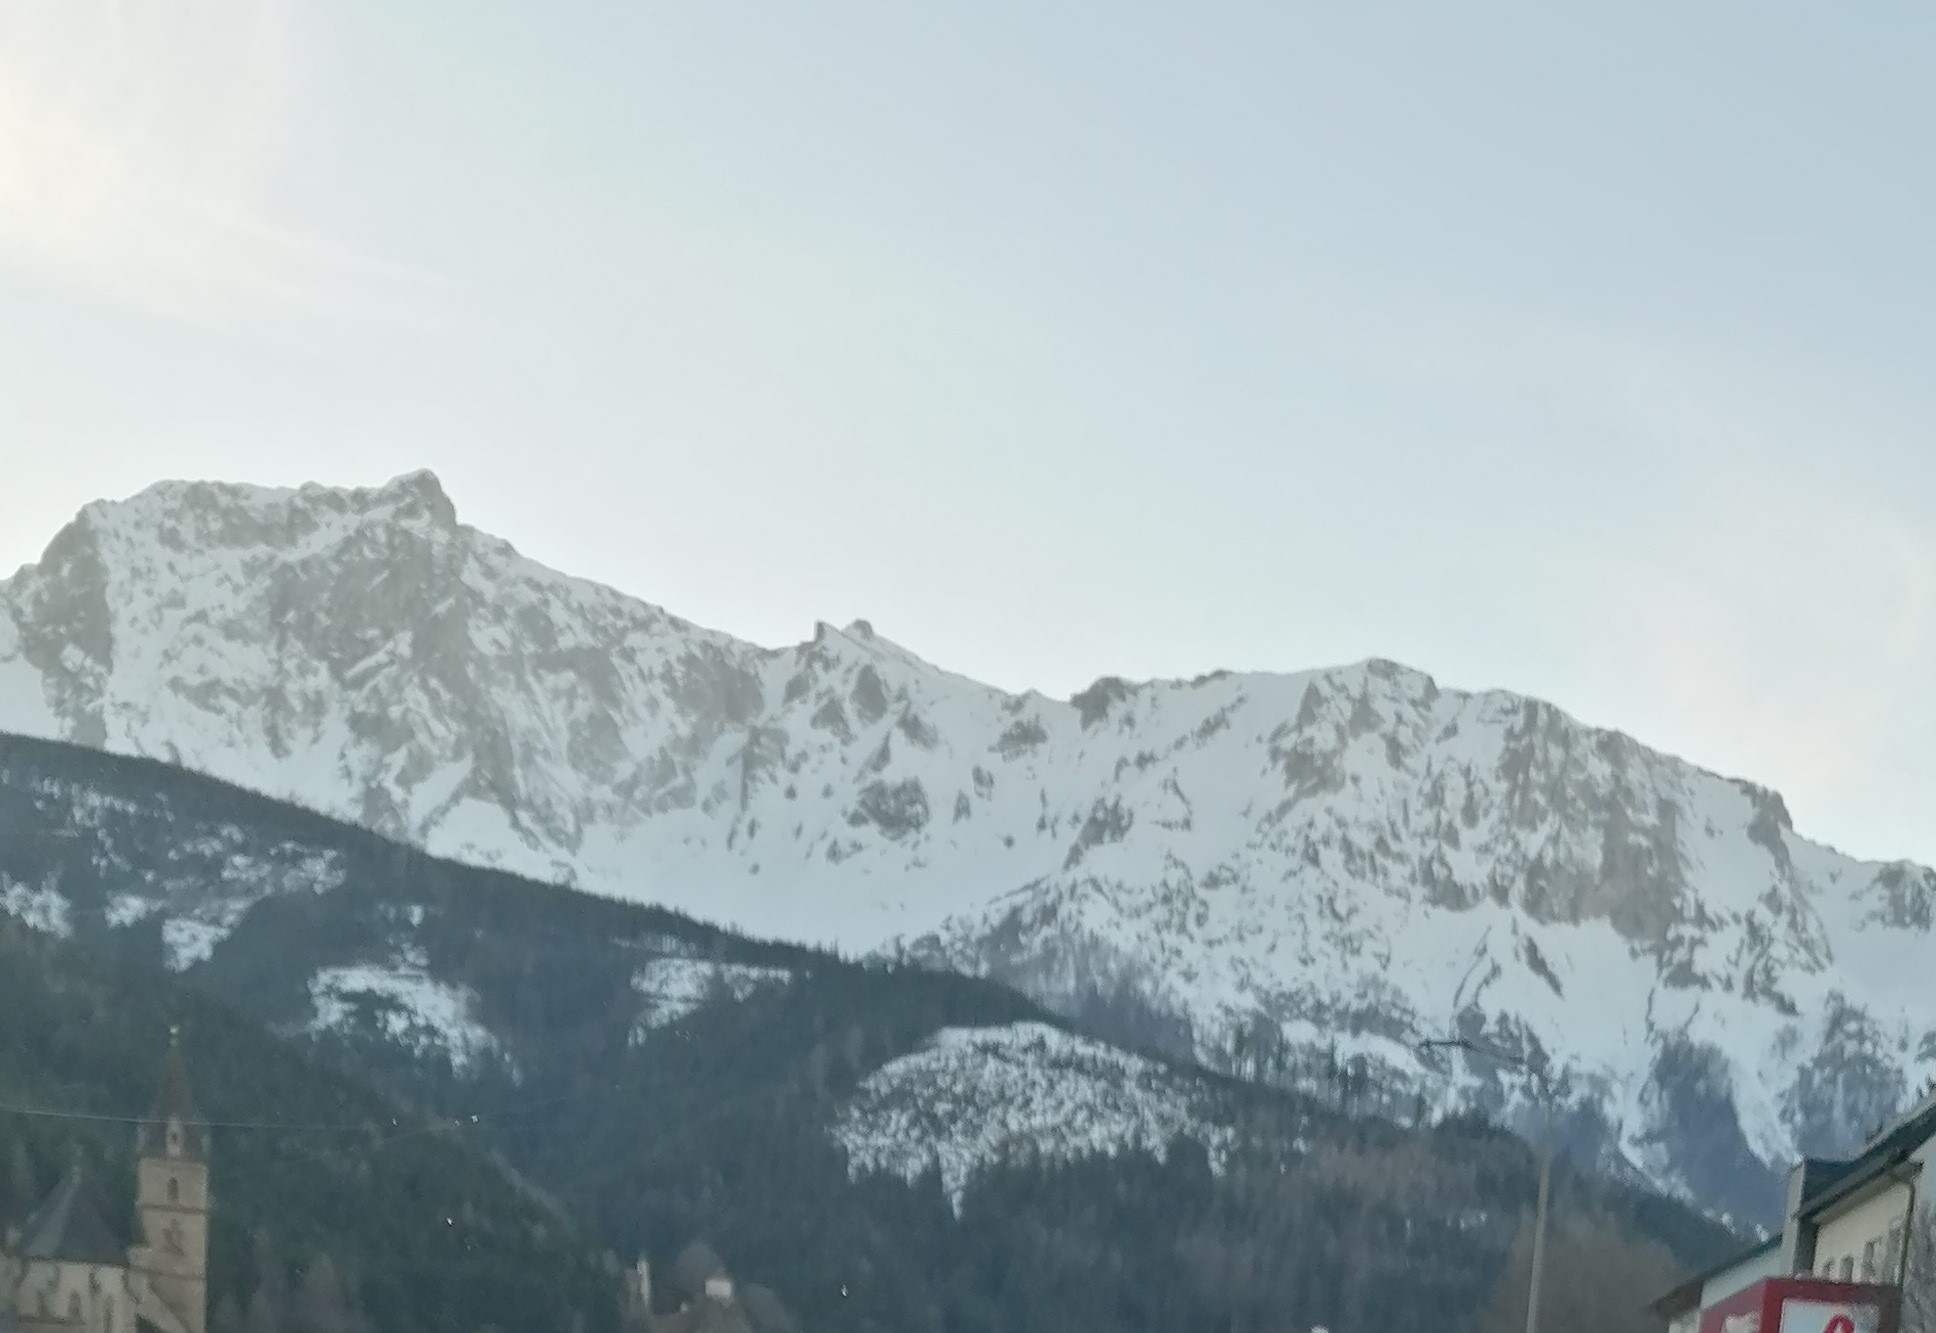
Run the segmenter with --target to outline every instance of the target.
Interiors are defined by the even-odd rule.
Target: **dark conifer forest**
[[[866,1076],[946,1028],[1022,1021],[1081,1026],[991,982],[745,940],[681,918],[449,863],[168,767],[13,739],[0,746],[0,879],[58,892],[71,907],[66,940],[0,918],[0,1102],[111,1115],[145,1109],[168,1023],[184,1025],[200,1102],[211,1117],[293,1127],[217,1132],[212,1303],[220,1333],[481,1333],[482,1329],[601,1333],[619,1325],[619,1270],[643,1255],[661,1269],[700,1238],[807,1330],[1020,1331],[1505,1329],[1520,1317],[1534,1156],[1512,1134],[1469,1119],[1429,1124],[1370,1095],[1346,1065],[1313,1091],[1273,1090],[1175,1062],[1162,1016],[1098,995],[1093,1026],[1200,1081],[1231,1134],[1224,1158],[1190,1136],[1060,1160],[1017,1146],[950,1194],[937,1168],[913,1180],[855,1171],[831,1131],[840,1106]],[[1733,1239],[1678,1203],[1561,1162],[1549,1286],[1572,1328],[1620,1333],[1650,1327],[1644,1301]],[[396,1038],[380,1002],[313,1034],[308,981],[317,968],[403,949],[474,995],[497,1054],[461,1064]],[[345,870],[329,892],[282,892],[265,880],[212,954],[177,976],[168,973],[160,918],[116,923],[108,906],[130,888],[194,894],[244,862],[269,878],[326,850]],[[132,1131],[117,1124],[0,1115],[0,1207],[17,1217],[80,1147],[128,1213]],[[632,979],[642,958],[666,952],[785,971],[787,984],[712,994],[673,1022],[641,1026]]]

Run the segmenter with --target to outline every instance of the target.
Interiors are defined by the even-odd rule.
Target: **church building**
[[[154,1107],[138,1126],[135,1242],[124,1248],[107,1222],[92,1181],[78,1159],[49,1198],[19,1228],[9,1230],[0,1249],[0,1330],[10,1325],[20,1333],[207,1333],[208,1127],[192,1101],[178,1034],[172,1032]]]

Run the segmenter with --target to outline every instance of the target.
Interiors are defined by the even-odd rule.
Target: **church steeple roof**
[[[199,1160],[206,1156],[206,1134],[205,1123],[193,1099],[181,1046],[179,1027],[172,1027],[163,1063],[157,1096],[139,1135],[139,1149],[144,1156],[182,1156]],[[180,1126],[181,1138],[178,1146],[170,1145],[167,1137],[170,1126]]]
[[[199,1123],[201,1118],[193,1100],[181,1047],[179,1027],[171,1027],[168,1046],[164,1058],[160,1087],[150,1118],[158,1121],[177,1120],[184,1124]]]

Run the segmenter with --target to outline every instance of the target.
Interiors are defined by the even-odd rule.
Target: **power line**
[[[615,1092],[616,1087],[600,1087],[592,1090],[453,1115],[426,1113],[430,1123],[403,1131],[403,1135],[437,1132],[445,1129],[487,1121],[497,1122],[521,1117],[554,1106]],[[381,1123],[382,1116],[352,1121],[328,1122],[221,1120],[198,1120],[193,1123],[198,1129],[306,1134],[334,1133],[367,1130]],[[0,1103],[0,1113],[30,1118],[73,1122],[137,1126],[158,1123],[153,1115],[127,1115],[67,1110]],[[389,1125],[398,1129],[406,1117],[390,1116]]]
[[[79,1122],[132,1125],[157,1124],[157,1118],[149,1115],[135,1116],[60,1110],[0,1103],[0,1113],[32,1118]],[[232,1130],[254,1130],[299,1132],[341,1130],[366,1127],[370,1122],[340,1122],[194,1121],[193,1125],[198,1128]]]

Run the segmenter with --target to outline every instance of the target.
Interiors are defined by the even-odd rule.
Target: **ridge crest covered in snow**
[[[523,558],[509,544],[463,525],[435,477],[421,471],[361,491],[165,482],[125,502],[91,504],[0,591],[0,729],[179,763],[454,857],[670,906],[760,934],[912,956],[1009,980],[1058,1006],[1102,1016],[1222,1068],[1271,1082],[1357,1077],[1400,1097],[1524,1113],[1529,1090],[1486,1070],[1425,1068],[1412,1042],[1456,1025],[1548,1060],[1566,1077],[1579,1135],[1660,1183],[1704,1196],[1736,1193],[1794,1155],[1843,1147],[1936,1073],[1936,1005],[1917,984],[1931,960],[1936,874],[1908,863],[1861,863],[1801,837],[1777,794],[1707,772],[1529,698],[1441,689],[1428,675],[1378,658],[1326,670],[1133,683],[1106,677],[1067,701],[1006,693],[934,667],[859,622],[780,650],[756,647]]]

